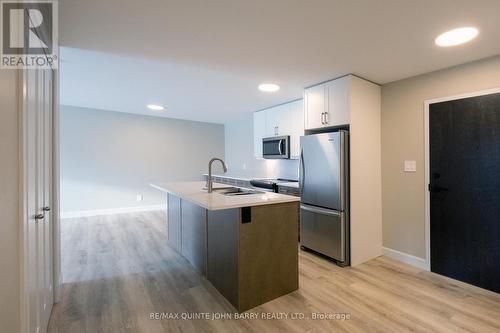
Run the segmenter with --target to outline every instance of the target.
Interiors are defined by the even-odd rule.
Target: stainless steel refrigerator
[[[300,180],[301,199],[300,212],[300,242],[302,247],[313,250],[334,259],[338,265],[345,266],[350,264],[349,207],[349,131],[334,132],[311,135],[301,137]]]

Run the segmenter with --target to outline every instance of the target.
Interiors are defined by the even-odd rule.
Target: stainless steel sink
[[[226,187],[224,188],[215,188],[214,187],[213,192],[228,196],[235,196],[244,195],[259,194],[263,192],[244,188],[230,187]]]

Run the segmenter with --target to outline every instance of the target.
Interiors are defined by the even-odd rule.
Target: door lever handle
[[[433,185],[429,184],[428,188],[430,192],[436,192],[434,193],[443,192],[449,191],[449,189],[438,185]]]
[[[39,220],[44,219],[45,215],[44,217],[44,214],[43,214],[39,213],[41,214],[36,214],[34,217],[35,220]]]

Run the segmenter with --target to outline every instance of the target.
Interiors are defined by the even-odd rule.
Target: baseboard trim
[[[424,270],[428,270],[426,262],[426,260],[422,258],[418,257],[402,252],[388,248],[384,247],[383,246],[382,251],[383,255],[402,262],[413,266]]]
[[[162,210],[166,208],[165,205],[151,205],[147,206],[125,207],[109,209],[91,210],[79,211],[61,212],[60,217],[61,219],[68,218],[87,217],[92,216],[107,215],[124,213],[141,212],[147,211]]]

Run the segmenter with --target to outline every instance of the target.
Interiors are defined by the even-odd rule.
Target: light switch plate
[[[404,172],[416,172],[416,161],[412,160],[405,160],[404,163]]]

